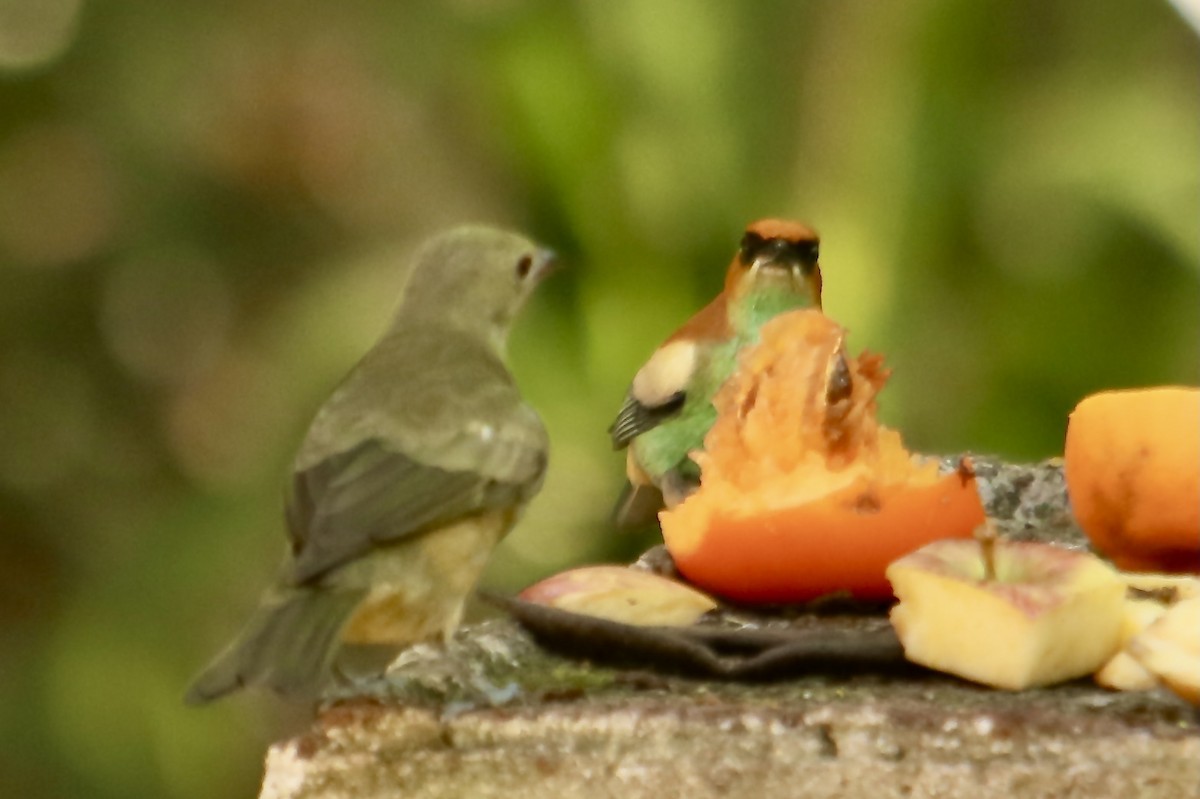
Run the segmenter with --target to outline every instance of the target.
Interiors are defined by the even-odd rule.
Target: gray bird
[[[420,248],[391,325],[317,412],[296,457],[286,504],[288,548],[282,569],[241,634],[198,677],[184,697],[189,704],[205,703],[249,684],[262,685],[287,698],[314,699],[328,683],[339,651],[359,645],[397,648],[424,640],[450,637],[459,624],[465,603],[497,542],[511,529],[542,484],[548,457],[548,437],[536,412],[523,400],[504,361],[508,331],[521,306],[554,262],[552,254],[519,235],[484,227],[462,227],[437,236]]]

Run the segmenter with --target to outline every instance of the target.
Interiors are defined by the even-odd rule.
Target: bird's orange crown
[[[816,231],[801,223],[793,221],[770,218],[755,221],[747,226],[746,233],[753,233],[765,239],[771,239],[780,238],[791,242],[814,241],[819,241],[819,237]]]

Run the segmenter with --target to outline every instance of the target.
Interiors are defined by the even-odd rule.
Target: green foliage
[[[1195,382],[1200,353],[1200,129],[1198,39],[1164,2],[1098,4],[1084,0],[763,1],[459,0],[449,3],[191,3],[12,0],[0,5],[0,640],[4,779],[13,795],[106,797],[250,795],[263,742],[283,729],[269,701],[241,697],[204,712],[176,704],[189,675],[238,627],[271,572],[281,539],[280,488],[290,455],[319,401],[386,323],[410,246],[436,228],[473,219],[522,227],[559,250],[568,268],[547,285],[511,343],[517,376],[549,425],[554,449],[546,491],[495,559],[491,585],[511,589],[569,563],[624,557],[644,542],[615,536],[607,521],[623,472],[604,435],[630,377],[656,343],[714,292],[743,225],[760,215],[802,218],[822,231],[827,312],[852,329],[851,345],[885,352],[895,372],[882,411],[918,449],[945,452],[973,449],[1029,459],[1059,452],[1067,413],[1084,393],[1110,386]]]

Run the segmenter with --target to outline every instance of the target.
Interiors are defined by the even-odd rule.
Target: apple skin
[[[886,572],[899,602],[891,611],[891,620],[908,658],[914,662],[994,687],[1016,690],[1055,683],[1093,673],[1117,652],[1120,642],[1125,585],[1111,567],[1089,553],[1039,543],[996,541],[993,549],[994,578],[987,579],[981,543],[970,540],[939,540],[893,562]]]
[[[613,565],[599,565],[576,568],[556,574],[523,590],[517,597],[523,600],[568,611],[638,626],[687,626],[693,624],[705,613],[717,607],[716,602],[702,592],[681,583],[643,570]]]

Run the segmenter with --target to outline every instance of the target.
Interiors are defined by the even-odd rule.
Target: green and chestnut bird
[[[619,413],[609,430],[615,449],[627,448],[627,474],[630,484],[617,508],[617,523],[628,527],[650,522],[664,503],[669,507],[683,500],[698,483],[700,470],[689,454],[703,448],[704,438],[717,416],[711,399],[734,370],[740,349],[757,341],[762,325],[778,314],[800,308],[821,308],[821,275],[819,265],[819,236],[807,226],[793,221],[766,219],[749,224],[727,272],[723,291],[665,341],[635,375]]]
[[[341,666],[339,656],[358,647],[388,651],[419,641],[450,637],[494,546],[510,530],[541,485],[548,461],[548,437],[536,412],[524,402],[504,362],[507,334],[520,308],[552,264],[552,254],[519,235],[483,227],[463,227],[434,237],[418,251],[394,318],[384,334],[321,406],[296,456],[286,506],[288,545],[282,569],[239,637],[196,679],[185,700],[203,704],[251,683],[264,686],[287,698],[316,698]]]

